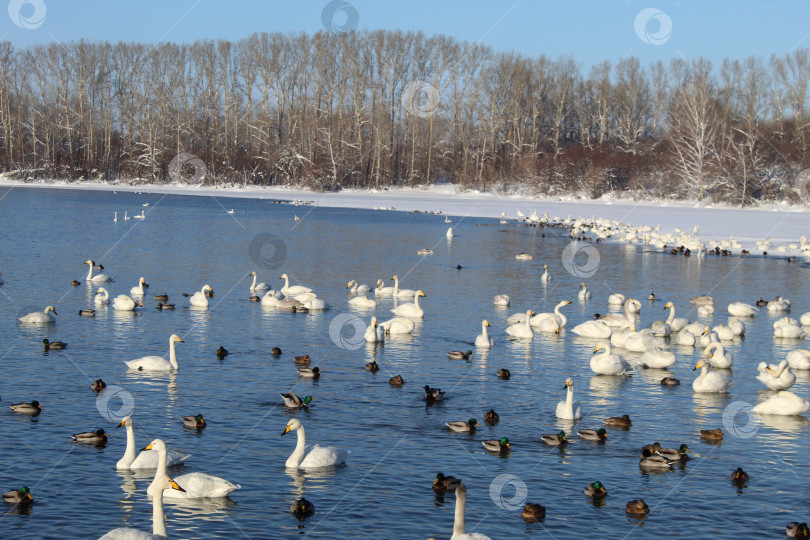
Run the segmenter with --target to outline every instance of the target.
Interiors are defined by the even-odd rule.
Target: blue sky
[[[810,4],[807,0],[743,1],[682,0],[674,1],[622,0],[558,1],[520,0],[487,1],[477,0],[347,0],[348,5],[336,11],[333,24],[339,27],[357,18],[357,29],[387,29],[420,30],[428,34],[446,34],[462,40],[485,43],[500,51],[513,50],[526,55],[570,55],[585,68],[603,60],[616,61],[625,56],[636,56],[645,64],[661,59],[706,57],[717,63],[725,57],[742,58],[752,55],[781,55],[798,47],[810,47]],[[296,31],[315,32],[324,28],[322,15],[328,0],[138,0],[10,0],[8,15],[0,11],[0,36],[18,46],[55,41],[96,40],[153,42],[160,41],[190,42],[200,39],[238,39],[258,31]]]

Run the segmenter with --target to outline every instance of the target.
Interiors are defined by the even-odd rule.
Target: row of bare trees
[[[810,160],[810,123],[807,109],[810,56],[805,48],[780,57],[727,60],[717,67],[704,59],[643,66],[634,57],[596,65],[585,72],[570,58],[525,57],[443,37],[391,31],[336,34],[255,34],[238,42],[202,41],[191,44],[76,43],[40,45],[17,50],[7,42],[0,43],[0,168],[24,178],[48,177],[167,182],[172,159],[185,151],[199,156],[208,170],[204,181],[264,185],[297,185],[323,190],[448,182],[475,189],[529,188],[542,193],[628,191],[660,197],[713,197],[746,204],[763,199],[797,198],[792,179]]]

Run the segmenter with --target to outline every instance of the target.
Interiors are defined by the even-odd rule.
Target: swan
[[[308,300],[303,303],[303,307],[311,311],[323,311],[329,309],[328,303],[321,299],[313,298]]]
[[[419,305],[419,296],[423,297],[427,296],[420,290],[416,292],[413,303],[409,303],[403,304],[391,310],[395,315],[418,318],[422,318],[424,315],[424,310]]]
[[[741,302],[734,302],[728,306],[727,310],[730,315],[737,317],[755,317],[759,311],[757,307]]]
[[[374,315],[371,319],[371,323],[365,331],[364,336],[364,340],[368,343],[375,343],[384,341],[384,330],[378,327],[377,320]]]
[[[133,218],[138,219],[145,219],[145,212],[146,211],[142,210],[142,214],[140,215],[134,215]]]
[[[446,237],[448,238],[452,238],[454,236],[453,229],[451,226],[447,231],[446,233]]]
[[[547,283],[551,281],[552,277],[548,270],[548,268],[546,264],[544,264],[543,269],[544,267],[544,271],[540,278],[541,283]]]
[[[804,331],[800,326],[789,324],[784,324],[775,328],[774,333],[774,337],[778,338],[797,339],[803,339],[806,337],[806,333]]]
[[[117,210],[116,212],[115,210],[114,215],[114,222],[118,222]]]
[[[159,456],[157,451],[153,450],[142,450],[136,457],[136,448],[133,421],[130,416],[124,416],[117,427],[125,427],[127,440],[124,456],[117,463],[115,468],[119,470],[142,469],[156,469],[159,465]],[[173,466],[179,465],[192,456],[177,451],[169,450],[167,456],[167,466]]]
[[[312,289],[307,287],[298,285],[290,286],[289,281],[288,275],[285,273],[280,276],[280,279],[285,279],[285,285],[280,289],[282,293],[288,296],[292,296],[309,292],[313,292]]]
[[[146,356],[133,360],[124,362],[129,369],[143,371],[177,371],[179,367],[176,356],[175,347],[176,342],[185,343],[177,334],[172,334],[169,339],[169,347],[170,351],[169,360],[159,356]]]
[[[582,337],[603,339],[610,338],[612,331],[611,327],[600,320],[590,320],[575,326],[572,330],[573,333]]]
[[[131,288],[130,293],[131,296],[139,296],[144,297],[144,290],[143,286],[145,283],[144,277],[140,277],[137,286]]]
[[[624,348],[632,352],[645,352],[654,347],[664,348],[665,344],[663,341],[655,337],[650,330],[645,328],[639,332],[635,332],[628,335],[625,340]]]
[[[625,296],[622,294],[618,293],[614,293],[614,294],[609,295],[608,302],[609,305],[623,305],[625,302]]]
[[[728,321],[728,327],[732,330],[734,337],[739,337],[744,335],[746,331],[746,327],[744,322],[738,319],[729,316]]]
[[[684,318],[675,318],[675,307],[673,302],[667,302],[663,309],[669,309],[670,311],[669,315],[665,321],[656,321],[650,326],[654,331],[665,325],[669,325],[672,333],[679,332],[687,326],[688,320]]]
[[[628,297],[624,303],[624,314],[610,313],[597,319],[607,325],[613,328],[620,327],[628,322],[635,323],[636,321],[636,317],[632,310],[638,301]]]
[[[316,445],[310,448],[307,454],[305,432],[302,424],[299,420],[294,418],[288,422],[282,436],[294,430],[297,431],[297,446],[284,465],[289,468],[297,468],[310,469],[337,466],[345,463],[348,453],[347,451],[333,447],[323,447]]]
[[[701,305],[697,307],[697,313],[699,317],[711,317],[714,313],[714,307],[711,305]]]
[[[475,340],[475,346],[483,348],[490,348],[494,346],[494,340],[488,336],[487,327],[491,326],[487,320],[482,320],[482,333],[477,336]]]
[[[349,305],[357,307],[370,308],[376,307],[377,303],[374,299],[370,299],[364,295],[360,296],[357,296],[349,300]]]
[[[786,316],[779,319],[772,324],[773,328],[776,329],[782,326],[800,326],[800,323],[794,318]]]
[[[768,312],[773,313],[785,313],[790,311],[791,303],[790,301],[778,295],[775,300],[768,302],[766,306]]]
[[[460,482],[455,489],[456,498],[455,509],[455,516],[452,536],[450,540],[492,540],[489,536],[484,535],[480,533],[465,533],[465,526],[466,487]]]
[[[731,368],[733,361],[733,356],[730,351],[726,351],[722,344],[717,342],[715,342],[708,345],[703,351],[704,355],[708,356],[712,368],[717,369],[726,369]]]
[[[48,306],[41,312],[32,312],[18,319],[21,323],[31,325],[38,325],[55,324],[56,320],[50,313],[58,314],[53,306]]]
[[[627,337],[635,333],[635,325],[629,322],[626,323],[618,328],[614,329],[610,335],[610,344],[615,347],[625,347]]]
[[[806,370],[810,370],[810,350],[805,350],[800,349],[788,352],[786,359],[792,369]]]
[[[685,326],[681,331],[685,330],[696,336],[700,336],[704,334],[710,330],[709,326],[703,323],[696,321]]]
[[[516,255],[516,260],[524,261],[528,261],[533,259],[533,256],[527,253],[518,253],[520,254]]]
[[[270,290],[263,295],[260,304],[265,307],[277,307],[277,301],[283,299],[283,295],[278,291],[274,290]]]
[[[189,299],[190,305],[196,307],[208,307],[209,305],[208,296],[214,297],[214,292],[210,285],[206,284],[202,288],[201,290],[194,293]]]
[[[415,327],[415,322],[411,319],[403,317],[395,317],[384,322],[377,324],[388,334],[410,334]]]
[[[389,287],[384,286],[384,282],[382,279],[378,279],[376,284],[375,293],[376,296],[392,296],[395,290],[394,287],[387,286]]]
[[[693,382],[693,391],[701,393],[709,393],[726,392],[732,383],[730,378],[726,374],[715,371],[708,371],[709,364],[707,360],[702,359],[697,362],[694,370],[702,369],[701,373]]]
[[[347,284],[347,288],[351,294],[363,294],[367,293],[371,290],[369,286],[364,284],[358,285],[357,280],[352,280]]]
[[[696,343],[696,338],[692,333],[687,330],[683,330],[677,334],[676,340],[676,344],[681,345],[694,347]]]
[[[590,361],[590,369],[598,375],[622,375],[632,369],[622,356],[617,354],[611,354],[611,348],[609,343],[604,342],[600,342],[595,346],[593,355]],[[600,351],[605,351],[600,354],[596,354]]]
[[[153,508],[152,515],[152,534],[140,530],[131,528],[115,528],[104,535],[98,540],[145,540],[161,538],[166,538],[168,535],[165,522],[165,516],[163,506],[163,501],[166,493],[181,493],[185,490],[167,475],[155,476],[150,488],[154,486]]]
[[[93,271],[95,264],[95,262],[91,260],[88,260],[83,263],[89,265],[88,273],[85,280],[95,283],[107,282],[112,280],[112,278],[105,274],[100,274],[93,276]]]
[[[94,298],[94,305],[97,307],[103,307],[109,303],[109,293],[105,288],[101,287],[96,291]]]
[[[530,324],[533,313],[531,310],[526,312],[526,318],[525,322],[512,325],[506,328],[506,333],[513,337],[533,340],[534,334]]]
[[[494,305],[499,306],[510,306],[510,296],[503,294],[499,294],[494,296],[493,301]]]
[[[699,295],[701,296],[694,297],[690,299],[690,303],[694,305],[714,305],[714,300],[712,296],[706,295]]]
[[[752,408],[752,412],[760,414],[789,416],[805,414],[810,409],[810,401],[799,396],[787,390],[782,390],[772,397],[758,404]]]
[[[574,384],[572,377],[567,377],[564,388],[567,389],[567,393],[566,400],[558,402],[556,409],[556,417],[558,418],[570,420],[577,420],[582,418],[582,409],[580,403],[573,401]]]
[[[175,477],[174,481],[183,489],[181,491],[167,492],[170,498],[184,499],[217,498],[226,497],[233,491],[240,488],[241,486],[219,477],[199,472],[192,472]],[[155,496],[159,490],[161,485],[159,479],[166,476],[167,458],[167,448],[165,442],[160,439],[155,439],[147,446],[145,450],[156,450],[158,454],[158,465],[153,482],[147,488],[147,495]]]
[[[566,300],[558,303],[552,313],[540,313],[530,318],[530,325],[537,327],[538,331],[543,332],[556,332],[567,324],[567,318],[561,313],[560,309],[565,306],[566,306],[572,303]]]
[[[711,343],[720,343],[719,337],[717,333],[712,331],[706,331],[697,339],[700,347],[704,348],[708,347]]]
[[[132,218],[128,217],[128,211],[125,211],[125,213],[124,220],[126,221],[131,219]]]
[[[718,337],[721,341],[730,341],[734,339],[735,335],[733,330],[727,325],[723,324],[719,324],[712,328],[712,332],[716,333]]]
[[[792,386],[796,380],[796,376],[789,370],[789,364],[787,360],[783,360],[777,365],[760,362],[757,368],[759,372],[757,379],[770,389],[775,390],[784,390]]]
[[[800,317],[800,321],[801,325],[806,326],[810,326],[810,312],[809,312],[802,314]]]
[[[395,282],[393,296],[400,298],[409,298],[415,296],[417,291],[409,289],[399,289],[398,281],[399,279],[397,275],[396,275],[391,278]]]
[[[590,298],[591,297],[591,293],[586,287],[585,283],[583,281],[580,285],[580,290],[578,294],[578,297],[580,301],[584,301]]]
[[[287,297],[302,303],[302,304],[307,302],[318,298],[317,294],[313,292],[308,293],[304,293],[295,295],[290,295]]]
[[[651,349],[645,350],[639,361],[648,368],[655,369],[665,369],[673,365],[676,360],[675,354],[669,351],[664,350],[655,344]]]
[[[257,273],[254,271],[247,275],[248,277],[252,276],[253,280],[249,290],[252,293],[268,290],[270,288],[268,284],[264,282],[257,283]]]
[[[133,299],[129,296],[125,295],[118,295],[113,301],[113,309],[121,311],[133,311],[137,307],[143,307],[141,303]]]

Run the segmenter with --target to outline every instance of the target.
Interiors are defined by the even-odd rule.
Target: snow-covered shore
[[[455,226],[461,225],[459,217],[499,218],[503,212],[508,219],[516,219],[518,210],[528,216],[534,209],[540,214],[546,213],[552,218],[602,218],[639,226],[660,227],[661,232],[675,232],[678,228],[690,233],[699,225],[699,237],[709,247],[733,236],[743,249],[748,249],[753,254],[761,252],[756,242],[771,238],[770,253],[782,255],[802,255],[798,249],[787,246],[799,243],[800,236],[810,237],[810,208],[806,206],[777,205],[754,208],[741,208],[702,202],[641,202],[604,198],[598,200],[570,199],[546,199],[489,193],[459,192],[455,186],[446,185],[420,189],[397,188],[382,190],[345,190],[335,193],[322,193],[286,188],[235,188],[215,189],[209,186],[204,187],[180,185],[125,185],[94,183],[21,183],[0,179],[0,187],[103,190],[241,198],[260,198],[309,201],[319,206],[368,209],[383,208],[407,211],[440,212],[454,217]],[[225,205],[229,207],[239,204],[234,202]]]

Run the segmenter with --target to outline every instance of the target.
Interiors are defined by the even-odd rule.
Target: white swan
[[[408,317],[421,318],[424,316],[424,311],[419,304],[419,296],[423,297],[427,296],[420,290],[416,292],[413,303],[402,304],[391,310],[395,315]]]
[[[145,282],[144,277],[140,277],[137,286],[131,288],[130,293],[131,296],[137,296],[144,297],[144,290],[143,286]]]
[[[285,464],[287,468],[297,468],[310,469],[336,466],[345,463],[347,457],[349,452],[333,447],[323,447],[316,445],[307,450],[304,427],[298,419],[291,419],[287,424],[282,436],[293,430],[297,431],[297,443],[295,449],[288,459]]]
[[[735,337],[739,337],[744,335],[746,331],[746,326],[744,322],[738,319],[733,317],[728,317],[728,325],[731,329]]]
[[[696,338],[692,333],[687,330],[683,330],[678,333],[675,339],[676,340],[676,344],[686,346],[694,347],[696,343]]]
[[[572,330],[573,333],[582,337],[605,339],[610,338],[612,332],[612,328],[600,320],[590,320],[575,326]]]
[[[290,286],[289,281],[288,275],[285,273],[280,276],[280,279],[285,279],[285,285],[280,289],[282,293],[288,296],[292,296],[309,292],[313,292],[312,289],[307,287],[298,285]]]
[[[391,334],[410,334],[415,327],[415,322],[411,319],[403,317],[395,317],[387,321],[378,324],[379,327],[383,328],[386,333]]]
[[[124,220],[126,221],[131,219],[132,218],[128,217],[128,211],[125,211],[125,213]]]
[[[591,293],[586,287],[585,283],[583,281],[580,285],[580,290],[578,294],[578,297],[580,301],[584,301],[590,298],[591,297]]]
[[[368,343],[375,343],[384,341],[384,330],[378,327],[377,320],[374,315],[371,319],[371,323],[366,329],[364,336],[364,340]]]
[[[700,346],[704,349],[713,343],[720,343],[719,335],[715,332],[706,330],[697,340]]]
[[[800,321],[801,325],[806,326],[810,326],[810,312],[809,312],[802,314],[800,317]]]
[[[394,287],[388,286],[389,287],[384,286],[384,282],[382,279],[378,279],[376,283],[375,294],[377,296],[392,296],[394,293]]]
[[[364,295],[361,295],[350,299],[348,303],[353,306],[358,307],[368,308],[372,308],[376,307],[377,303],[374,299],[370,299]]]
[[[712,328],[712,332],[716,333],[718,337],[721,341],[730,341],[734,339],[735,335],[733,330],[727,325],[723,324],[719,324]]]
[[[635,325],[629,322],[626,323],[618,328],[614,329],[610,335],[610,344],[615,347],[625,347],[627,337],[635,333]]]
[[[803,339],[806,337],[806,333],[804,332],[803,328],[797,325],[788,324],[784,324],[775,328],[774,333],[774,337],[780,338],[793,339]]]
[[[637,319],[636,315],[632,311],[637,301],[628,297],[625,301],[623,307],[623,314],[611,313],[604,315],[598,320],[607,325],[613,328],[616,328],[622,326],[628,322],[635,323]]]
[[[810,370],[810,350],[799,349],[788,352],[786,359],[791,368],[801,370]]]
[[[100,274],[93,276],[93,272],[95,264],[95,262],[91,260],[87,260],[84,264],[88,264],[89,266],[88,273],[85,279],[94,283],[98,283],[111,281],[112,279],[111,277],[105,274]]]
[[[356,280],[352,280],[347,283],[347,288],[351,294],[365,294],[371,291],[370,286],[363,284],[359,286]]]
[[[548,270],[548,268],[546,264],[544,264],[543,269],[544,267],[544,271],[540,278],[541,283],[547,283],[551,281],[552,277]]]
[[[56,320],[50,313],[58,314],[53,306],[47,306],[43,311],[30,313],[18,319],[22,324],[35,325],[55,324]]]
[[[706,347],[703,352],[708,358],[712,368],[717,369],[729,369],[733,364],[733,356],[730,351],[726,351],[722,344],[718,342],[713,342]]]
[[[787,360],[783,360],[777,365],[760,362],[757,368],[759,372],[757,379],[770,389],[775,390],[784,390],[795,384],[796,376],[789,370],[789,364]]]
[[[757,307],[741,302],[735,302],[731,304],[730,303],[727,309],[729,314],[736,317],[755,317],[759,313],[759,309]]]
[[[210,285],[205,284],[200,291],[195,292],[189,299],[190,305],[196,307],[208,307],[209,303],[208,299],[209,295],[212,297],[214,296],[214,292]]]
[[[321,299],[313,298],[304,302],[303,303],[303,307],[312,311],[323,311],[329,309],[328,303]]]
[[[263,295],[260,302],[262,306],[267,307],[277,307],[277,301],[283,298],[283,295],[278,291],[274,290],[270,290]]]
[[[417,291],[409,289],[400,289],[398,282],[399,279],[397,275],[394,275],[391,279],[395,281],[394,290],[394,296],[400,298],[409,298],[415,296]]]
[[[482,333],[477,336],[475,340],[475,346],[482,348],[490,348],[494,346],[494,340],[488,336],[487,327],[491,326],[487,320],[482,320]]]
[[[553,312],[540,313],[530,318],[530,325],[536,327],[538,331],[552,333],[557,332],[567,324],[567,318],[561,313],[560,309],[565,306],[566,306],[572,303],[566,300],[558,303]]]
[[[527,261],[532,260],[533,256],[527,253],[518,253],[520,254],[516,255],[516,260]]]
[[[119,295],[113,299],[113,309],[121,311],[133,311],[137,307],[142,307],[142,304],[140,302],[136,301],[129,296],[125,295]]]
[[[133,360],[124,362],[129,369],[143,371],[177,371],[179,367],[176,356],[175,347],[176,342],[185,343],[177,334],[172,334],[169,339],[169,359],[158,356],[146,356]]]
[[[709,317],[713,315],[715,310],[713,305],[701,305],[697,307],[697,313],[699,317]]]
[[[242,487],[225,479],[201,472],[192,472],[175,477],[174,481],[181,487],[182,491],[167,492],[169,498],[184,499],[217,498],[226,497],[233,491]],[[156,450],[158,454],[158,465],[153,482],[147,487],[147,494],[153,496],[157,494],[161,487],[160,478],[166,476],[167,458],[167,448],[165,442],[160,439],[155,439],[147,446],[145,450]]]
[[[669,309],[670,311],[669,315],[665,321],[656,321],[651,326],[652,330],[657,330],[665,325],[669,325],[672,333],[679,332],[688,325],[688,320],[684,318],[675,318],[675,307],[673,302],[667,302],[663,309]]]
[[[497,306],[510,306],[510,296],[503,294],[498,294],[493,297],[493,304]]]
[[[153,501],[152,522],[152,534],[147,532],[131,528],[116,528],[103,535],[99,540],[146,540],[162,538],[167,538],[168,534],[165,522],[165,515],[163,507],[163,500],[166,493],[182,493],[182,488],[173,480],[168,475],[164,474],[155,478],[150,486],[155,485]]]
[[[456,498],[453,533],[450,540],[493,540],[488,536],[479,533],[466,533],[465,523],[466,487],[460,482],[455,489]]]
[[[249,290],[252,293],[264,291],[268,290],[270,288],[268,284],[264,282],[257,283],[257,273],[254,271],[247,275],[252,276],[253,280]]]
[[[620,293],[616,293],[609,295],[608,302],[609,305],[623,305],[625,302],[625,296]]]
[[[639,332],[635,332],[628,335],[625,340],[624,348],[632,352],[645,352],[655,347],[664,348],[665,344],[664,342],[653,335],[651,330],[645,328]]]
[[[157,451],[153,450],[144,450],[136,455],[136,448],[133,421],[130,416],[124,416],[117,427],[125,427],[127,440],[124,456],[117,463],[115,468],[119,470],[140,469],[156,469],[159,464],[159,456]],[[177,451],[169,450],[167,456],[167,466],[173,466],[179,465],[192,456]]]
[[[659,345],[653,345],[652,348],[645,350],[640,359],[640,363],[644,365],[648,368],[657,369],[665,369],[670,367],[675,363],[676,359],[675,354],[669,351],[663,350]]]
[[[133,218],[138,219],[145,219],[145,212],[146,211],[142,210],[142,214],[140,215],[134,215]]]
[[[784,313],[790,311],[791,303],[790,301],[779,296],[774,300],[768,302],[766,306],[767,310],[771,313]]]
[[[96,294],[94,296],[94,305],[97,307],[101,307],[107,305],[109,302],[109,293],[105,288],[101,287],[96,291]]]
[[[574,385],[572,377],[567,377],[564,388],[567,389],[567,393],[565,401],[558,402],[556,409],[556,417],[562,419],[573,420],[582,419],[582,409],[579,402],[574,402],[573,391]]]
[[[698,321],[696,321],[685,326],[682,330],[686,330],[695,336],[700,336],[704,334],[710,330],[710,327],[707,325]]]
[[[758,404],[752,408],[752,412],[767,415],[774,415],[791,416],[805,414],[810,408],[810,401],[799,396],[787,390],[784,390],[779,392],[774,396]]]
[[[609,343],[604,342],[600,342],[595,346],[593,355],[590,361],[590,369],[598,375],[621,375],[632,370],[632,367],[626,361],[623,356],[616,354],[611,354],[611,348]],[[600,354],[596,354],[600,351],[604,351]]]
[[[507,327],[505,331],[509,335],[516,338],[533,340],[534,336],[534,332],[530,324],[533,312],[529,310],[526,313],[526,320],[522,323],[518,323]]]
[[[709,364],[707,360],[702,359],[697,362],[694,370],[702,369],[701,373],[693,382],[693,391],[701,393],[715,393],[726,392],[731,385],[731,380],[726,374],[715,371],[708,371]]]

